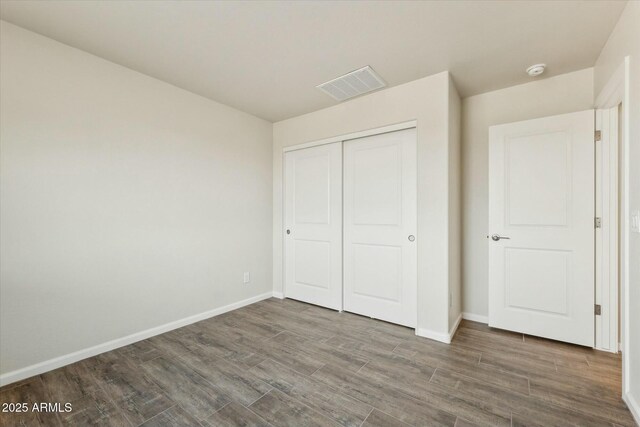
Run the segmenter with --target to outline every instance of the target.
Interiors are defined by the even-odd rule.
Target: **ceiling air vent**
[[[382,79],[369,65],[362,68],[351,72],[317,86],[316,87],[340,102],[387,86]]]

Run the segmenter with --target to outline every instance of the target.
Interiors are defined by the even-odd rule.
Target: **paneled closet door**
[[[417,237],[416,128],[344,141],[344,310],[411,327],[416,327],[417,309]]]
[[[342,143],[333,143],[285,153],[285,296],[294,299],[342,311]]]

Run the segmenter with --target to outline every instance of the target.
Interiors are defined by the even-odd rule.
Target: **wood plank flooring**
[[[415,336],[413,330],[347,313],[340,313],[291,300],[271,299],[1,388],[0,402],[70,402],[74,410],[68,413],[0,413],[0,425],[53,426],[63,425],[148,426],[348,426],[360,427],[435,426],[636,426],[621,397],[621,357],[575,346],[488,328],[482,324],[464,321],[450,346]]]

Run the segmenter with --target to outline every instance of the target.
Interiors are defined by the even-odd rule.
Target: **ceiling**
[[[277,121],[337,104],[314,86],[365,65],[371,65],[390,87],[446,70],[451,72],[462,97],[531,81],[524,71],[529,65],[540,62],[548,63],[547,77],[593,66],[626,3],[622,1],[408,1],[220,2],[204,1],[26,1],[1,0],[0,17],[7,21],[185,89],[271,121]]]

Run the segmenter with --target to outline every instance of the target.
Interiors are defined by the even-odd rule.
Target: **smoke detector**
[[[382,79],[370,66],[366,66],[316,86],[319,89],[338,101],[342,101],[373,91],[385,87],[386,83]]]
[[[536,64],[531,66],[526,69],[527,74],[530,76],[535,77],[541,75],[545,70],[546,66],[547,65],[542,63],[540,64]]]

